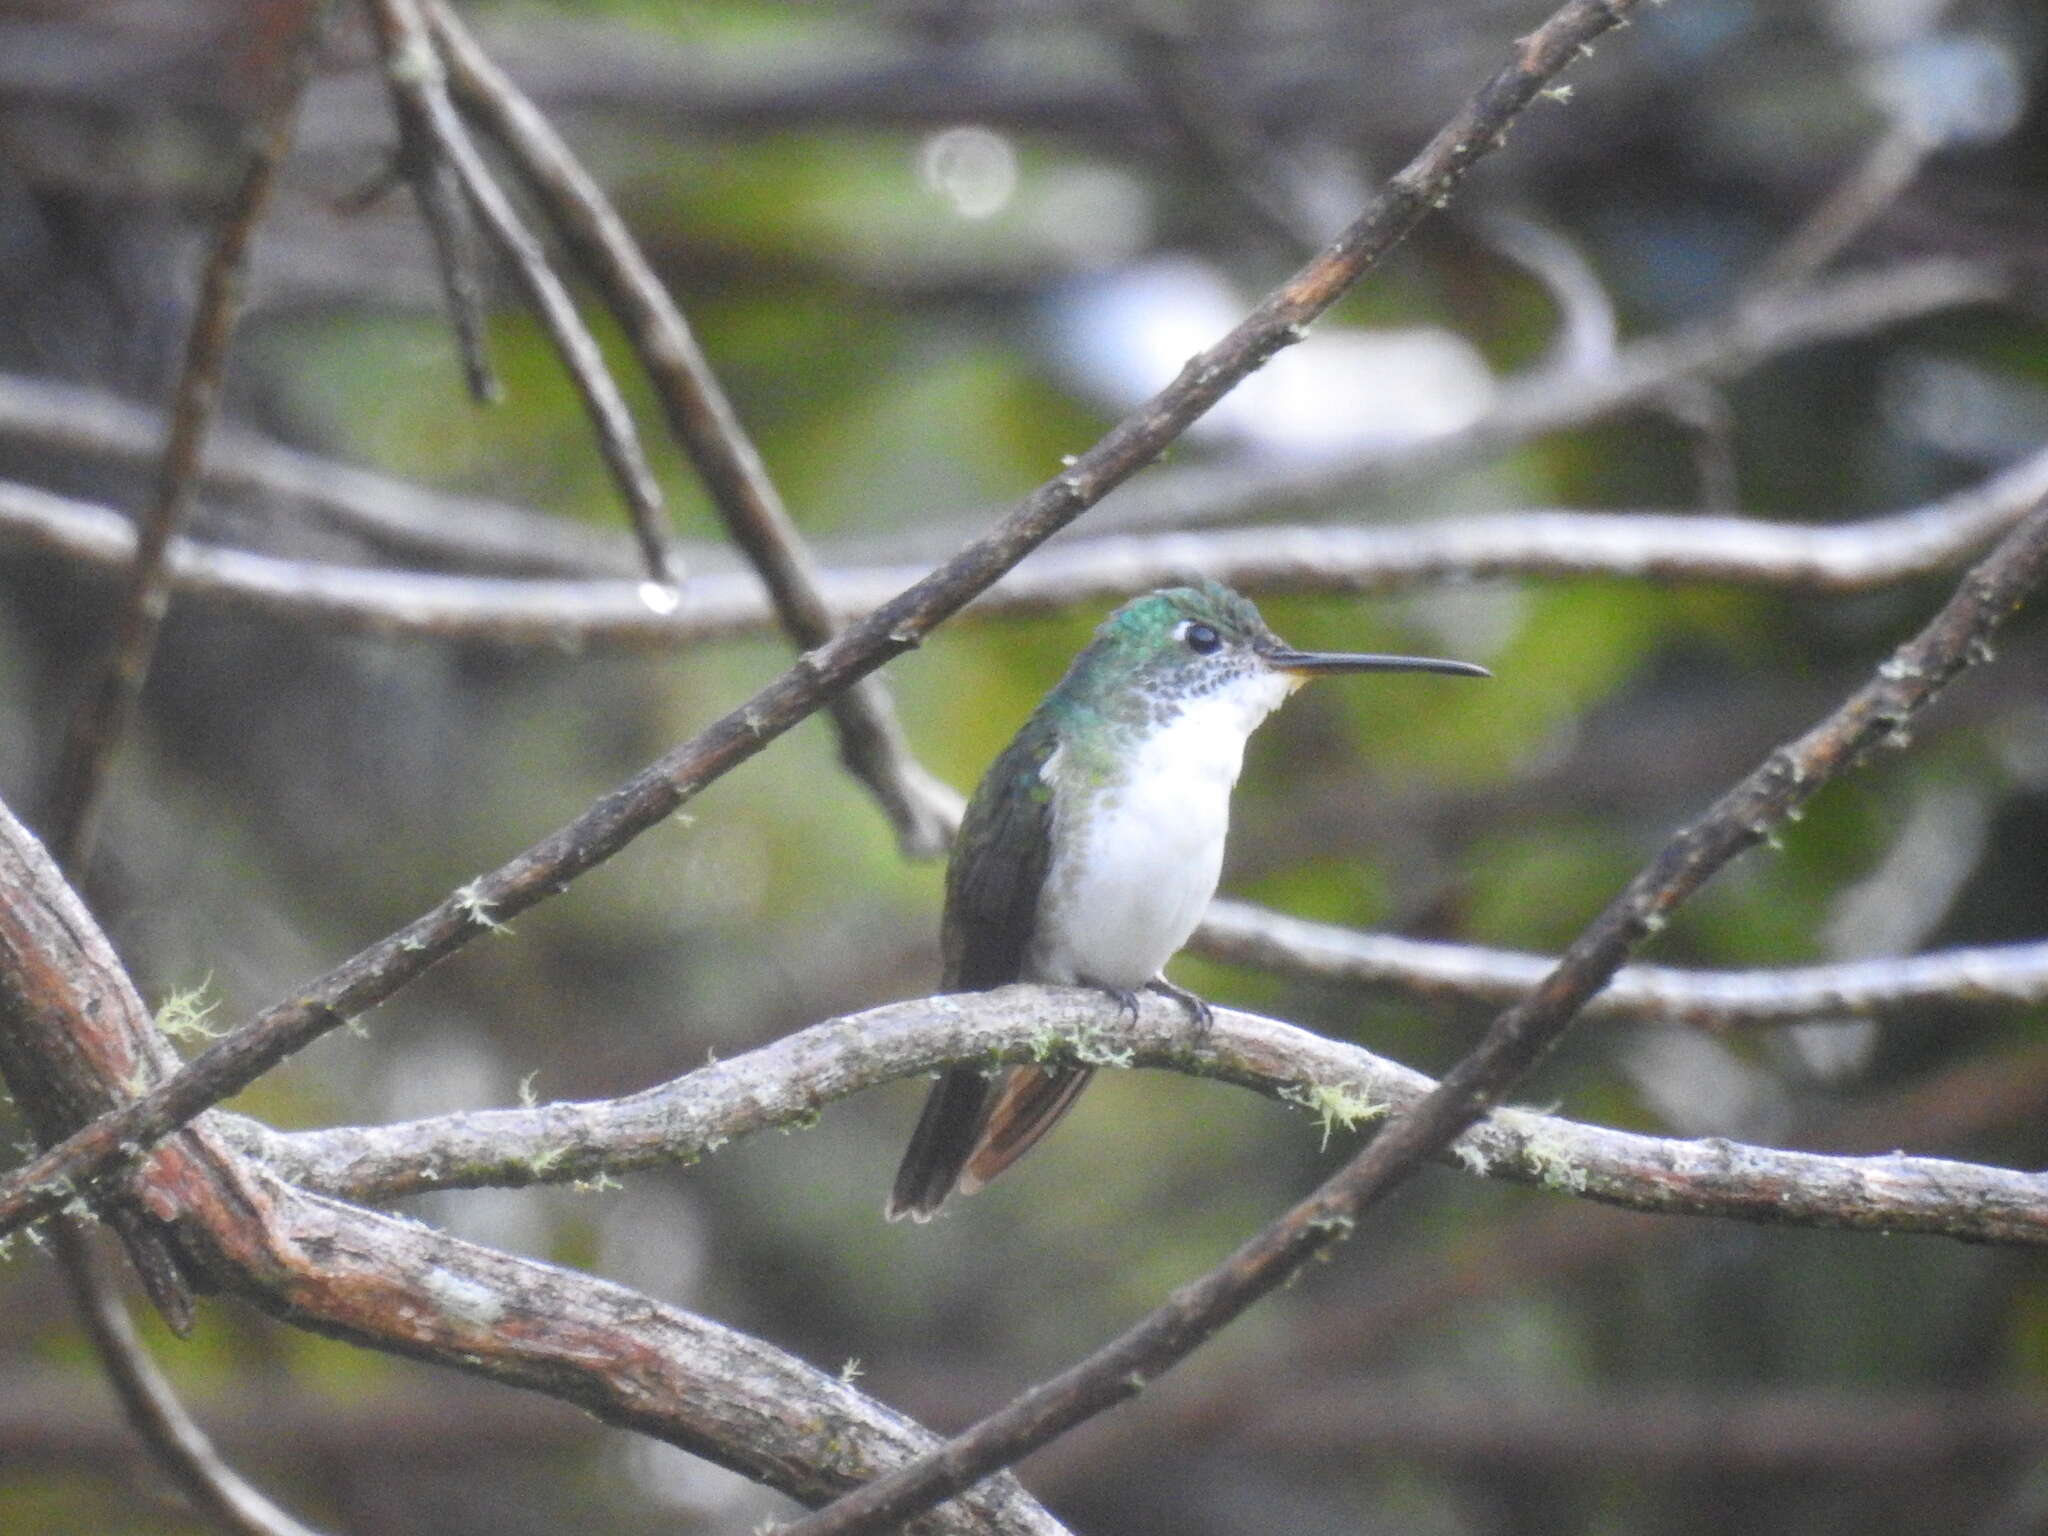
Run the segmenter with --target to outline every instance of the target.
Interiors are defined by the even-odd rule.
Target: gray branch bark
[[[1021,986],[895,1004],[830,1021],[624,1099],[462,1113],[402,1124],[283,1133],[231,1115],[217,1118],[224,1134],[285,1179],[346,1198],[382,1202],[439,1189],[565,1182],[696,1160],[747,1134],[808,1123],[822,1106],[878,1084],[963,1062],[1034,1061],[1052,1056],[1102,1065],[1170,1068],[1238,1084],[1303,1109],[1331,1128],[1361,1128],[1417,1104],[1437,1085],[1428,1076],[1354,1046],[1258,1015],[1219,1008],[1206,1036],[1170,1001],[1146,999],[1134,1021],[1091,990]],[[1640,1210],[1808,1226],[1930,1233],[1983,1242],[2048,1245],[2048,1176],[1908,1154],[1852,1158],[1781,1150],[1719,1140],[1679,1140],[1611,1130],[1525,1109],[1501,1108],[1460,1137],[1443,1160],[1472,1172]]]
[[[1438,582],[1589,575],[1741,583],[1834,593],[1867,590],[1956,566],[2012,525],[2048,488],[2048,452],[2042,452],[1949,497],[1898,513],[1830,526],[1644,512],[1519,511],[1395,527],[1302,526],[1072,538],[1036,552],[971,605],[979,615],[1038,613],[1123,595],[1201,572],[1256,593],[1385,593]],[[772,631],[776,617],[759,579],[744,573],[699,573],[686,582],[674,614],[650,612],[636,582],[442,575],[294,561],[180,539],[169,550],[171,584],[182,596],[295,622],[384,635],[576,649],[597,646],[655,650]],[[28,486],[0,481],[0,536],[112,573],[133,553],[133,530],[118,513]],[[920,577],[919,566],[827,568],[819,586],[836,623],[870,612]]]

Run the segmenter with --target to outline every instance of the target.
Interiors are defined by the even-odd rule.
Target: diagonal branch
[[[490,357],[485,290],[474,221],[455,174],[430,137],[425,120],[412,99],[393,90],[392,96],[400,139],[391,175],[408,183],[417,213],[426,230],[466,387],[475,403],[490,405],[502,402],[504,391]],[[381,181],[359,205],[370,203],[385,189]]]
[[[415,143],[432,146],[453,172],[488,234],[507,258],[522,289],[559,353],[589,414],[603,456],[627,506],[646,569],[653,581],[672,588],[681,580],[659,486],[648,465],[628,407],[564,285],[549,266],[544,251],[490,171],[448,97],[443,69],[415,0],[368,0],[393,101]]]
[[[842,1383],[757,1340],[610,1284],[542,1263],[498,1254],[406,1222],[331,1202],[278,1182],[224,1145],[211,1118],[184,1127],[145,1157],[128,1182],[134,1201],[196,1272],[290,1322],[557,1397],[613,1422],[668,1440],[801,1498],[819,1499],[858,1481],[873,1466],[930,1445],[931,1436]],[[76,1085],[97,1100],[119,1097],[176,1062],[101,931],[25,828],[0,809],[0,1039],[20,1039],[75,1064]],[[180,1481],[201,1480],[200,1506],[246,1536],[304,1536],[217,1464],[189,1424],[170,1426],[187,1457]],[[985,1536],[1059,1536],[1059,1528],[1012,1485],[933,1528]]]
[[[1941,144],[1911,113],[1899,113],[1857,164],[1798,225],[1781,246],[1772,252],[1752,279],[1751,288],[1758,291],[1789,286],[1807,280],[1846,248],[1903,194]]]
[[[168,1083],[89,1126],[0,1180],[0,1235],[58,1207],[76,1181],[89,1179],[250,1082],[289,1055],[391,995],[469,941],[560,891],[859,679],[911,648],[1035,548],[1145,466],[1240,381],[1296,339],[1433,209],[1447,201],[1468,170],[1493,149],[1542,86],[1570,63],[1583,42],[1618,23],[1637,0],[1575,0],[1520,47],[1340,236],[1214,345],[1194,357],[1170,384],[955,557],[852,625],[740,706],[606,796],[570,823],[211,1046]]]
[[[1798,810],[1825,783],[1880,744],[1899,739],[1904,726],[1965,668],[1990,657],[1990,636],[2048,572],[2048,501],[2044,501],[1973,571],[1927,627],[1884,662],[1870,681],[1802,737],[1778,749],[1663,850],[1591,923],[1537,987],[1498,1018],[1479,1044],[1414,1108],[1396,1117],[1362,1153],[1309,1196],[1116,1339],[949,1442],[942,1451],[891,1473],[785,1530],[809,1536],[876,1530],[915,1515],[1134,1394],[1351,1230],[1358,1216],[1497,1105],[1638,946],[1713,875]]]
[[[110,1282],[97,1268],[81,1225],[67,1218],[52,1223],[53,1246],[95,1348],[130,1423],[194,1508],[218,1529],[242,1536],[315,1536],[312,1532],[252,1486],[224,1460],[156,1365]]]
[[[70,721],[44,826],[61,863],[78,873],[85,868],[113,756],[131,724],[171,595],[167,551],[196,501],[203,448],[218,414],[226,360],[242,303],[253,237],[294,138],[299,108],[325,18],[326,0],[308,0],[305,17],[283,56],[277,88],[252,136],[248,162],[234,191],[207,261],[171,409],[167,438],[161,447],[153,499],[139,518],[111,644],[97,682]]]
[[[2017,286],[2012,274],[1992,264],[1930,257],[1798,288],[1757,294],[1710,320],[1621,346],[1606,367],[1583,372],[1569,366],[1538,367],[1504,382],[1489,409],[1461,429],[1441,435],[1378,445],[1354,457],[1280,467],[1168,467],[1125,492],[1096,521],[1103,527],[1187,526],[1245,520],[1285,508],[1342,505],[1366,494],[1494,457],[1525,441],[1670,399],[1674,385],[1740,373],[1776,355],[1961,308],[2009,300]]]
[[[58,859],[81,884],[90,861],[109,770],[135,713],[171,596],[167,552],[197,498],[204,446],[218,414],[227,357],[241,309],[251,245],[290,149],[326,19],[327,0],[303,0],[272,61],[279,77],[252,133],[249,158],[207,257],[151,501],[139,519],[104,671],[70,721],[52,792],[47,828]],[[73,1302],[134,1432],[197,1510],[219,1528],[245,1536],[311,1536],[306,1529],[247,1483],[222,1459],[151,1359],[109,1277],[96,1266],[81,1218],[67,1213],[54,1221],[53,1239]],[[127,1095],[105,1093],[86,1041],[61,1040],[64,1024],[42,1012],[20,977],[5,980],[12,1026],[0,1062],[17,1102],[46,1143],[74,1127],[86,1110]],[[107,1208],[153,1301],[176,1332],[191,1327],[192,1303],[185,1276],[161,1235],[124,1201]],[[43,900],[16,881],[9,896],[21,906],[7,920],[9,959],[34,960],[20,953],[62,904],[56,893]],[[22,831],[1,809],[11,834]]]
[[[726,528],[760,577],[786,634],[801,651],[825,644],[834,632],[834,618],[819,587],[817,568],[761,459],[682,314],[605,196],[551,126],[489,58],[442,0],[425,0],[428,21],[450,71],[455,96],[499,145],[554,220],[573,253],[597,282],[653,385],[674,435],[687,452]],[[925,858],[943,854],[959,812],[956,798],[914,761],[883,680],[870,677],[833,699],[829,707],[839,734],[842,761],[883,806],[907,855]]]

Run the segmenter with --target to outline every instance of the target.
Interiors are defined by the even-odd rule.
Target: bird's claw
[[[1207,1033],[1214,1024],[1214,1009],[1206,1000],[1189,990],[1181,987],[1161,976],[1147,983],[1148,989],[1179,1003],[1187,1010],[1198,1035]]]

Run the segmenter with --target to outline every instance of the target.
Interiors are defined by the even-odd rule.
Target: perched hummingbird
[[[1487,669],[1469,663],[1404,656],[1314,653],[1293,650],[1272,633],[1250,601],[1216,582],[1154,591],[1116,609],[988,771],[971,800],[948,867],[942,934],[944,991],[984,990],[1019,981],[1100,987],[1134,1013],[1140,987],[1174,997],[1205,1025],[1210,1006],[1164,978],[1160,970],[1192,932],[1218,884],[1230,799],[1250,733],[1300,685],[1319,674],[1415,670],[1485,678]],[[1093,1073],[1085,1066],[1028,1066],[1010,1069],[999,1088],[977,1067],[950,1068],[933,1087],[895,1179],[886,1215],[927,1221],[955,1189],[972,1194],[1030,1149],[1071,1106]]]

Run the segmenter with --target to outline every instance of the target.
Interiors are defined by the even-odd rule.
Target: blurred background
[[[1550,8],[1543,0],[1033,0],[778,4],[526,1],[464,11],[610,190],[695,326],[802,527],[832,569],[938,559],[1140,401],[1354,212]],[[2048,14],[2030,0],[1675,0],[1606,39],[1438,216],[1313,334],[1048,552],[1112,528],[1403,523],[1532,507],[1719,512],[1819,525],[1911,508],[2021,461],[2048,441]],[[1638,1216],[1434,1170],[1386,1205],[1357,1240],[1136,1401],[1025,1463],[1027,1484],[1088,1533],[2027,1532],[2048,1528],[2048,1272],[2031,1252]],[[1546,952],[1563,945],[1678,824],[1855,685],[1954,585],[1944,573],[1845,596],[1719,582],[1540,579],[1418,584],[1370,597],[1267,593],[1266,616],[1298,645],[1455,654],[1496,670],[1486,689],[1370,679],[1306,693],[1251,745],[1224,890],[1301,917]],[[777,673],[789,653],[771,632],[683,646],[527,646],[341,629],[194,599],[176,604],[103,830],[91,897],[151,1002],[198,987],[231,1025],[496,865]],[[1028,1164],[928,1227],[884,1225],[880,1202],[925,1085],[905,1083],[623,1189],[449,1194],[417,1209],[466,1236],[587,1268],[768,1338],[940,1429],[958,1428],[1107,1337],[1332,1169],[1357,1142],[1248,1094],[1165,1074],[1109,1074]],[[941,870],[908,861],[814,719],[587,879],[248,1091],[236,1107],[290,1127],[635,1090],[835,1014],[933,988]],[[486,410],[465,398],[425,238],[403,189],[356,207],[390,160],[394,129],[360,13],[342,5],[262,239],[228,392],[239,429],[447,495],[404,529],[247,486],[208,491],[194,537],[291,559],[499,574],[631,566],[618,503],[559,364],[500,279],[489,327],[508,398]],[[149,450],[94,425],[167,401],[195,282],[286,7],[199,0],[8,0],[0,31],[0,475],[131,513],[148,498]],[[326,1342],[217,1302],[160,1355],[230,1457],[305,1519],[345,1532],[742,1531],[788,1507],[721,1470],[543,1403]],[[2048,631],[2033,613],[1899,752],[1828,789],[1778,850],[1750,855],[1683,913],[1649,959],[1743,969],[2039,937],[2048,897]],[[1608,1125],[1847,1151],[1905,1149],[2033,1167],[2048,1159],[2043,1011],[1952,1006],[1719,1037],[1677,1026],[1585,1025],[1526,1088],[1525,1100]],[[40,1255],[17,1245],[0,1275],[0,1525],[19,1533],[195,1531],[133,1446]],[[63,727],[98,659],[114,589],[100,574],[0,525],[0,797],[33,820]],[[970,614],[886,672],[919,758],[964,792],[1111,604],[1095,598],[1031,617]],[[1944,257],[1992,277],[1995,303],[1907,302],[1809,343],[1728,348],[1720,375],[1573,412],[1571,391],[1775,284],[1792,297]],[[1179,982],[1437,1071],[1471,1045],[1490,1013],[1182,958]],[[734,569],[705,503],[616,349],[697,573]],[[1834,251],[1813,214],[1863,187]]]

